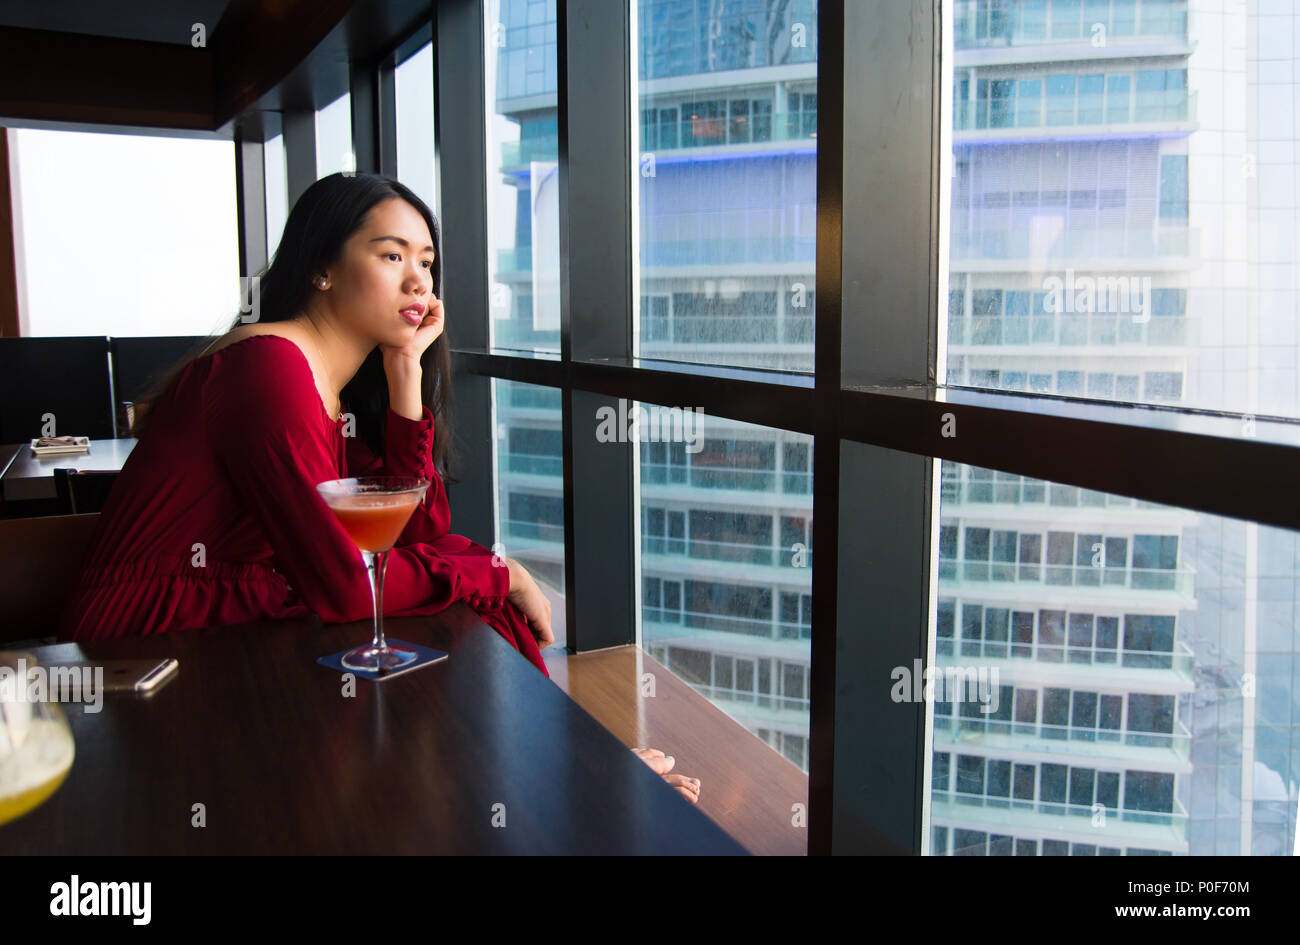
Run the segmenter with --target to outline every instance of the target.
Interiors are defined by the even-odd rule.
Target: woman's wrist
[[[423,418],[424,406],[421,398],[422,372],[419,363],[403,357],[384,360],[384,367],[388,382],[390,408],[399,415],[411,420],[419,420]]]

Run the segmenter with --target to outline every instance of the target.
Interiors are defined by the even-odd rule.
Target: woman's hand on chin
[[[424,353],[443,331],[445,323],[443,304],[440,299],[432,298],[421,324],[408,342],[403,346],[380,345],[386,371],[392,376],[391,367],[398,370],[420,369],[420,360]]]
[[[423,415],[425,407],[422,400],[422,386],[423,376],[420,358],[442,331],[444,323],[442,302],[435,298],[431,302],[421,325],[407,344],[402,346],[380,345],[383,366],[388,383],[390,408],[399,415],[412,420],[419,420]]]

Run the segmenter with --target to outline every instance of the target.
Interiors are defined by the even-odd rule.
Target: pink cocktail
[[[374,614],[374,635],[371,643],[354,649],[345,654],[342,661],[345,667],[383,672],[405,665],[416,659],[417,653],[406,648],[388,646],[383,636],[383,585],[388,555],[429,486],[429,480],[402,477],[374,476],[333,480],[318,484],[317,489],[361,553],[370,581]]]
[[[362,551],[379,552],[390,550],[405,527],[420,499],[418,493],[402,493],[394,496],[361,494],[341,497],[336,500],[327,500],[332,510],[349,535]]]

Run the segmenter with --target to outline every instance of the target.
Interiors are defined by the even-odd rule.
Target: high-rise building
[[[812,371],[816,202],[816,3],[712,3],[648,0],[637,5],[638,67],[639,346],[642,357]],[[642,642],[649,652],[797,765],[807,771],[812,548],[812,445],[809,436],[701,416],[685,437],[640,443]],[[516,125],[496,156],[498,204],[515,206],[514,244],[503,234],[496,258],[497,343],[507,347],[558,348],[558,334],[540,331],[534,298],[540,264],[538,221],[536,195],[557,154],[553,57],[554,5],[506,1],[484,31],[497,62],[494,119]],[[509,554],[555,575],[563,560],[559,396],[529,385],[497,382],[501,533]]]
[[[1290,5],[1251,0],[950,0],[952,86],[943,113],[951,129],[944,364],[948,384],[1113,401],[1294,416],[1300,407],[1297,349],[1294,46],[1298,23]],[[943,462],[937,542],[935,668],[993,674],[997,707],[941,698],[934,704],[929,839],[932,853],[1217,854],[1291,852],[1300,769],[1296,534],[1089,490]],[[645,0],[636,5],[636,164],[639,346],[641,357],[812,372],[815,292],[817,14],[814,2]],[[812,556],[811,438],[707,416],[695,440],[640,443],[642,641],[647,651],[806,771]],[[559,349],[547,315],[545,180],[557,158],[553,2],[504,0],[484,29],[497,72],[489,119],[500,131],[496,204],[514,211],[495,242],[495,342],[508,348]],[[532,566],[563,568],[559,394],[523,384],[498,384],[502,539]]]
[[[1270,30],[1294,34],[1295,16],[1263,16],[1265,4],[1152,0],[970,0],[954,3],[952,150],[947,372],[948,383],[1129,402],[1163,403],[1281,415],[1296,413],[1295,294],[1275,291],[1294,282],[1294,158],[1277,151],[1274,132],[1293,140],[1291,114],[1283,128],[1269,127]],[[1294,744],[1295,535],[1279,530],[944,462],[940,546],[937,664],[998,670],[998,709],[939,701],[934,715],[931,841],[934,853],[1290,853],[1294,840],[1297,772]],[[1270,147],[1286,167],[1263,173],[1259,162]],[[1286,94],[1292,93],[1288,42]]]

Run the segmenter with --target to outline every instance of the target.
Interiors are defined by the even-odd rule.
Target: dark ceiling
[[[36,0],[0,0],[0,26],[4,26],[186,45],[191,43],[193,24],[202,22],[210,39],[230,0],[55,0],[51,2]]]
[[[432,0],[0,0],[0,125],[42,127],[55,123],[71,130],[93,130],[106,125],[136,133],[152,133],[151,129],[261,140],[277,132],[282,113],[311,111],[338,99],[356,79],[364,84],[380,67],[389,68],[431,38]],[[192,25],[201,22],[207,33],[203,48],[192,48]]]

